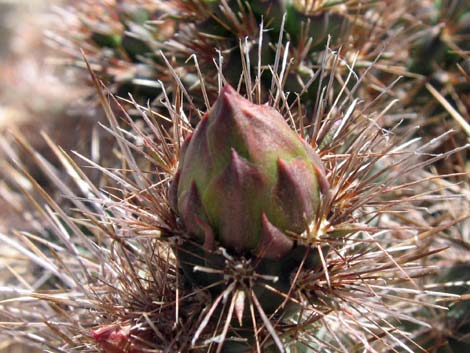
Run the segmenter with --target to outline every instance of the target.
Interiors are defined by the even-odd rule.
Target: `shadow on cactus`
[[[225,82],[220,71],[218,97],[211,102],[202,84],[200,92],[210,107],[205,114],[194,104],[184,84],[176,83],[171,100],[162,86],[165,115],[134,103],[143,120],[138,123],[123,110],[123,122],[119,122],[97,77],[92,76],[111,127],[106,128],[119,144],[116,167],[107,169],[82,156],[86,164],[103,172],[102,186],[95,186],[66,153],[56,146],[50,145],[83,194],[77,195],[57,177],[57,173],[31,150],[46,174],[70,200],[80,216],[70,216],[23,170],[24,178],[41,197],[35,204],[56,239],[49,241],[23,231],[15,241],[1,234],[1,238],[43,269],[43,276],[53,276],[61,285],[48,289],[35,282],[26,288],[24,279],[9,289],[8,305],[0,304],[1,314],[13,324],[1,326],[5,334],[55,352],[101,350],[107,353],[180,352],[312,352],[412,350],[419,346],[395,323],[402,319],[426,326],[404,310],[433,300],[435,293],[422,291],[415,280],[428,270],[416,261],[439,250],[420,247],[420,241],[433,235],[426,223],[425,209],[436,200],[459,198],[442,187],[440,176],[422,172],[432,163],[453,153],[430,157],[425,154],[433,143],[421,145],[380,126],[394,105],[383,100],[387,92],[373,102],[361,102],[353,97],[359,83],[352,71],[343,79],[339,94],[332,94],[332,82],[339,79],[320,70],[319,80],[326,83],[311,116],[306,116],[301,91],[290,106],[284,87],[288,56],[279,65],[269,66],[273,88],[262,102],[260,79],[245,72],[240,83],[247,89],[244,98]],[[324,61],[336,68],[343,58],[330,51]],[[200,119],[194,130],[188,120],[194,116]],[[111,103],[121,105],[119,100],[110,95]],[[23,187],[32,200],[33,192]],[[442,223],[440,230],[453,225]]]

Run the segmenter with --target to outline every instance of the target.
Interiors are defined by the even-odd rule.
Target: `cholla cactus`
[[[38,280],[14,272],[19,282],[0,289],[6,300],[0,303],[2,333],[40,348],[58,352],[100,350],[107,353],[177,352],[372,352],[420,350],[418,335],[410,336],[399,323],[405,321],[427,328],[430,324],[416,314],[421,304],[441,308],[432,298],[454,296],[422,289],[419,280],[429,269],[419,261],[442,250],[429,245],[433,235],[452,226],[455,222],[432,224],[428,211],[444,201],[461,198],[461,194],[428,166],[467,147],[430,157],[428,153],[445,135],[422,145],[406,130],[386,129],[385,121],[394,120],[393,104],[383,100],[390,91],[383,89],[374,101],[356,99],[361,82],[375,82],[368,76],[357,76],[344,57],[329,49],[311,52],[307,34],[299,35],[291,16],[283,25],[276,13],[279,2],[271,2],[266,20],[280,36],[276,51],[263,50],[270,44],[258,24],[260,9],[239,4],[236,12],[223,0],[220,8],[203,1],[157,3],[176,10],[163,19],[152,1],[143,1],[136,8],[112,1],[95,5],[112,25],[104,28],[97,11],[84,19],[87,54],[91,54],[92,68],[110,75],[114,93],[125,82],[152,88],[150,95],[135,98],[160,96],[158,110],[131,102],[133,111],[140,114],[137,122],[123,109],[125,123],[120,125],[97,77],[91,75],[111,127],[106,129],[116,138],[116,160],[106,160],[107,169],[92,159],[80,158],[103,174],[97,186],[68,155],[49,141],[50,146],[76,185],[65,184],[59,173],[20,137],[16,138],[74,207],[66,211],[24,170],[7,143],[3,144],[22,177],[15,178],[42,218],[46,234],[40,238],[27,232],[15,233],[17,240],[0,234],[0,239],[37,265]],[[320,1],[292,6],[287,10],[301,12],[306,21],[327,18],[325,11],[335,7],[335,17],[350,33],[349,12],[354,1],[337,4]],[[214,43],[224,45],[229,46],[214,58]],[[195,66],[183,62],[193,53],[199,54]],[[288,50],[285,29],[295,44],[295,50]],[[206,37],[190,29],[207,28]],[[300,63],[293,71],[290,54]],[[301,84],[291,84],[292,73]],[[138,67],[150,75],[138,76]],[[152,79],[156,71],[163,84]],[[306,67],[308,78],[299,74]],[[241,55],[232,48],[240,45]],[[166,42],[154,39],[161,34]],[[113,106],[121,103],[112,97]]]
[[[235,256],[246,256],[253,264],[253,270],[262,275],[276,276],[280,279],[273,287],[281,292],[277,299],[272,294],[266,300],[260,299],[263,310],[276,310],[290,289],[289,278],[305,258],[317,234],[306,234],[306,229],[313,222],[312,229],[318,229],[322,221],[321,209],[321,198],[328,196],[329,188],[322,163],[313,149],[294,132],[276,110],[266,105],[256,105],[241,96],[229,86],[225,86],[211,110],[200,122],[194,132],[187,137],[182,149],[178,171],[172,183],[170,199],[174,210],[180,215],[185,229],[191,237],[203,246],[203,251],[196,251],[192,245],[183,245],[178,254],[179,261],[186,269],[185,276],[198,284],[213,284],[204,276],[195,276],[193,268],[196,263],[210,268],[216,260],[224,262],[222,258],[211,255],[221,246]],[[307,263],[321,263],[314,247],[307,258]]]
[[[39,265],[52,288],[11,286],[6,293],[10,296],[8,304],[1,307],[4,320],[16,323],[2,327],[4,333],[54,351],[87,351],[100,349],[106,352],[128,353],[176,351],[187,352],[275,352],[356,351],[413,350],[414,344],[396,323],[399,319],[427,325],[409,315],[418,296],[428,299],[436,293],[421,291],[414,278],[422,275],[424,268],[415,261],[440,249],[421,248],[415,240],[429,237],[422,211],[438,193],[450,198],[451,193],[441,188],[436,175],[422,177],[418,170],[447,155],[422,160],[430,145],[416,147],[414,141],[402,141],[380,126],[380,119],[392,108],[388,105],[374,113],[380,102],[364,105],[348,95],[323,94],[313,117],[306,119],[301,99],[289,108],[287,95],[275,83],[284,81],[286,72],[277,73],[273,65],[273,87],[266,102],[260,96],[259,78],[244,83],[250,93],[243,98],[231,87],[222,88],[204,118],[197,106],[182,105],[183,100],[192,98],[181,84],[173,100],[164,99],[167,115],[136,105],[146,126],[138,125],[127,115],[128,131],[120,127],[96,77],[95,83],[120,149],[123,167],[106,169],[87,159],[88,163],[101,171],[107,187],[98,188],[62,150],[52,146],[86,199],[77,196],[68,185],[63,184],[49,164],[37,156],[40,166],[77,208],[70,216],[29,177],[28,182],[49,206],[35,203],[48,225],[50,241],[23,233],[17,234],[28,246],[4,236],[0,238]],[[342,59],[332,52],[324,61],[334,67]],[[202,118],[194,131],[189,123],[190,115]],[[396,298],[395,291],[400,291],[406,300]],[[346,77],[342,93],[350,83]],[[322,107],[334,107],[325,113]]]

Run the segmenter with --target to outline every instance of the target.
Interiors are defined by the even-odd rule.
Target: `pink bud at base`
[[[131,335],[131,330],[130,326],[124,326],[122,327],[114,325],[106,325],[92,331],[91,335],[94,339],[99,345],[106,353],[140,353],[143,351],[136,348],[132,342]]]

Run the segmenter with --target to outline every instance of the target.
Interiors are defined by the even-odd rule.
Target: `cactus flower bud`
[[[211,110],[205,115],[196,128],[183,144],[179,168],[171,186],[170,201],[190,236],[204,245],[207,251],[214,250],[216,246],[222,246],[236,254],[253,256],[275,260],[281,259],[293,249],[294,243],[291,233],[301,234],[314,218],[321,201],[321,194],[327,186],[321,161],[310,145],[290,128],[278,111],[266,105],[256,105],[240,96],[232,87],[225,85]]]
[[[140,353],[141,351],[134,346],[131,342],[131,331],[129,326],[123,326],[123,327],[112,325],[106,325],[92,331],[91,335],[94,339],[104,351],[106,353]]]

